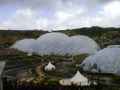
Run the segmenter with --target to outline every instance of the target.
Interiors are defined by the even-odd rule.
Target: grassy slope
[[[25,38],[36,38],[40,36],[40,35],[45,33],[48,31],[35,31],[37,30],[33,31],[17,31],[13,30],[15,31],[9,30],[0,30],[0,48],[6,48],[13,44],[15,41]]]

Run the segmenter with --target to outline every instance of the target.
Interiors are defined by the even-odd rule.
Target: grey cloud
[[[53,13],[64,8],[70,9],[76,7],[77,5],[79,10],[81,7],[87,8],[85,9],[88,9],[89,13],[94,13],[96,9],[102,6],[102,5],[111,1],[116,1],[114,0],[0,0],[0,5],[4,5],[5,6],[6,4],[13,5],[11,6],[18,5],[16,6],[24,9],[25,8],[30,8],[36,10],[36,9],[41,10],[45,10],[47,9],[49,11],[53,12]],[[70,6],[71,4],[71,8]]]
[[[104,10],[104,6],[105,6],[109,3],[113,1],[120,1],[118,0],[0,0],[0,6],[2,5],[7,6],[8,4],[12,6],[17,5],[17,7],[25,12],[27,8],[28,10],[29,8],[32,12],[36,12],[35,14],[31,16],[33,18],[30,18],[25,22],[20,19],[22,17],[17,17],[22,15],[17,15],[13,18],[9,17],[9,20],[5,20],[5,25],[4,24],[0,24],[7,27],[8,26],[14,26],[18,28],[19,28],[19,26],[26,29],[27,27],[25,26],[31,26],[33,28],[40,27],[45,27],[45,29],[56,29],[56,27],[60,27],[63,29],[70,28],[74,28],[78,27],[98,25],[101,26],[119,26],[119,20],[116,20],[119,18],[113,19],[111,18],[109,14],[106,16],[105,17],[106,12]],[[109,12],[106,13],[113,13],[114,10],[105,10]],[[25,18],[28,17],[27,15],[23,14]],[[6,26],[6,22],[8,24],[9,21],[10,25],[7,25]],[[117,5],[113,5],[114,8],[115,7]],[[16,11],[13,13],[16,14]],[[80,10],[81,12],[81,13],[79,12]],[[102,14],[99,13],[102,12]],[[115,15],[114,14],[110,14],[113,15]],[[37,24],[37,25],[34,24],[38,23]],[[26,24],[27,23],[29,24]]]
[[[51,8],[49,7],[54,7],[54,8],[58,7],[58,4],[61,3],[64,5],[69,4],[67,3],[71,3],[75,5],[82,5],[86,6],[86,7],[90,5],[93,6],[96,4],[99,5],[97,4],[101,4],[106,3],[112,1],[116,1],[114,0],[0,0],[0,5],[12,4],[11,5],[18,3],[17,4],[24,7],[34,8],[38,7],[36,8],[42,7],[46,7],[44,8],[48,7]]]

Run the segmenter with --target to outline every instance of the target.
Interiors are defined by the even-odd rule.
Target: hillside
[[[0,30],[0,60],[3,60],[7,61],[6,67],[3,74],[4,76],[5,77],[10,78],[6,76],[9,76],[15,78],[10,80],[14,83],[16,83],[17,80],[17,86],[21,85],[20,88],[27,84],[31,89],[31,82],[33,86],[36,85],[40,86],[42,82],[43,87],[45,85],[50,86],[55,85],[59,85],[58,83],[60,79],[65,78],[72,77],[75,73],[75,71],[80,67],[76,66],[81,63],[88,55],[86,54],[73,56],[67,55],[63,56],[55,55],[44,55],[42,56],[34,54],[34,52],[32,56],[30,56],[26,53],[25,53],[12,49],[7,48],[9,47],[15,42],[18,40],[26,38],[36,38],[45,33],[47,33],[47,31],[36,31],[38,30],[32,31],[21,31],[13,30],[15,31],[5,30]],[[90,37],[94,39],[101,47],[102,48],[106,47],[107,45],[116,44],[120,44],[120,29],[118,28],[104,28],[96,27],[92,27],[90,28],[84,28],[68,30],[64,30],[54,31],[55,32],[61,32],[66,34],[70,36],[77,35],[85,35]],[[83,74],[91,79],[99,78],[101,79],[105,77],[112,79],[115,83],[115,84],[119,82],[117,81],[120,81],[120,77],[115,76],[110,74],[110,77],[107,73],[103,74],[97,75],[99,74],[86,73],[86,72]],[[57,66],[57,68],[58,69],[52,72],[48,72],[44,71],[44,66],[50,61]],[[93,74],[95,78],[91,78],[89,77],[91,76],[93,77]],[[25,80],[21,81],[22,79],[23,78],[25,78]],[[16,78],[20,76],[22,77],[22,78]],[[23,76],[24,77],[21,76],[25,74],[25,77]],[[7,87],[7,84],[5,84],[6,86],[4,87]],[[16,81],[13,80],[15,79]],[[32,81],[31,79],[32,77]]]
[[[40,36],[40,35],[45,33],[48,31],[36,31],[38,30],[32,31],[26,31],[28,30],[24,31],[12,30],[0,30],[0,48],[7,48],[11,45],[16,41],[24,38],[36,38]]]
[[[102,48],[110,44],[120,44],[120,28],[107,28],[95,27],[92,27],[88,28],[82,28],[67,30],[63,30],[53,31],[56,32],[61,32],[66,34],[70,36],[75,35],[86,35],[92,38],[98,42],[98,43]],[[24,38],[36,38],[45,33],[47,33],[47,31],[41,31],[35,30],[33,31],[29,30],[31,31],[27,30],[29,31],[25,30],[27,31],[20,30],[22,31],[15,30],[11,31],[13,30],[0,30],[0,48],[7,48],[11,45],[16,41]]]

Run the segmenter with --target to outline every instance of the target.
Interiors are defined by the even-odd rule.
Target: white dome
[[[69,38],[66,34],[62,33],[55,32],[53,33],[48,33],[41,36],[36,40],[48,39],[50,40],[53,39],[64,39]]]
[[[91,71],[100,72],[107,73],[111,73],[120,74],[120,48],[106,48],[98,52],[94,55],[90,56],[85,59],[81,65],[83,68],[83,70]]]
[[[120,45],[110,45],[108,46],[106,47],[108,48],[120,48]]]
[[[38,38],[37,41],[37,45],[39,46],[35,47],[38,49],[36,49],[39,54],[65,54],[65,48],[67,47],[66,42],[68,41],[69,37],[67,35],[60,33],[50,33],[43,35]]]
[[[56,65],[53,65],[50,61],[46,67],[45,65],[45,69],[44,67],[45,71],[51,71],[56,69],[55,66]]]
[[[24,40],[20,40],[15,43],[11,48],[13,48],[26,52],[34,52],[35,47],[36,43],[35,45],[36,41],[33,39],[22,39]]]
[[[72,50],[70,50],[71,54],[79,54],[77,53],[81,54],[82,53],[93,54],[98,51],[96,50],[99,50],[99,47],[96,42],[92,39],[86,36],[80,35],[76,36],[74,36],[70,37],[70,48],[68,48]]]
[[[36,40],[32,39],[26,39],[18,41],[11,47],[16,48],[22,51],[29,52],[34,52],[41,55],[48,54],[46,55],[53,54],[57,54],[61,55],[70,54],[92,54],[97,52],[99,48],[99,47],[95,41],[90,38],[86,36],[81,35],[77,36],[68,37],[67,35],[61,33],[57,33],[58,32],[54,33],[48,33],[41,36],[37,39]]]

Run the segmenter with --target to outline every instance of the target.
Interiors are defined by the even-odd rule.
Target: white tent
[[[2,79],[2,73],[4,69],[5,65],[5,61],[0,61],[0,90],[3,90],[3,86]]]
[[[67,79],[63,79],[59,81],[60,85],[67,86],[75,85],[80,86],[89,86],[90,85],[89,80],[78,71],[77,71],[75,75],[71,78]]]
[[[50,61],[46,67],[45,65],[45,71],[51,71],[56,69],[55,66],[56,65],[53,65]]]
[[[88,79],[84,76],[78,71],[76,73],[70,80],[72,84],[76,85],[80,86],[79,85],[83,86],[87,86],[90,85]]]

